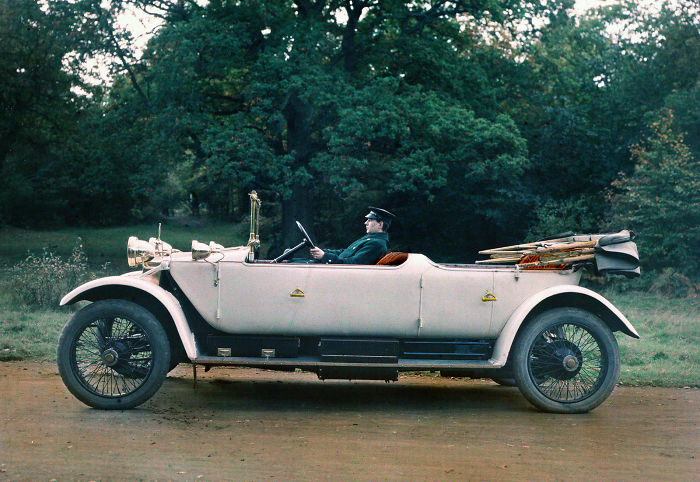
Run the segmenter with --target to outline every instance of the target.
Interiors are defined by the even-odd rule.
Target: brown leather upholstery
[[[399,265],[406,261],[408,257],[408,253],[402,252],[389,252],[382,257],[375,265]]]

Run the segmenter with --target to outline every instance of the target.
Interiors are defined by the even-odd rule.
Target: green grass
[[[118,228],[102,228],[68,229],[52,231],[32,231],[0,228],[0,360],[24,359],[55,360],[55,345],[62,327],[73,314],[69,308],[50,310],[33,310],[17,306],[10,294],[10,277],[7,269],[25,257],[27,250],[39,253],[45,246],[61,256],[69,255],[79,235],[93,267],[111,261],[113,271],[127,271],[125,249],[127,237],[134,234],[144,240],[156,234],[157,227],[144,225]],[[617,337],[621,351],[622,365],[620,383],[631,385],[682,386],[700,387],[700,298],[670,298],[641,292],[609,293],[604,295],[625,314],[641,335],[638,341],[618,332]],[[189,226],[181,224],[163,225],[162,238],[177,248],[187,250],[193,238],[205,242],[212,240],[228,246],[245,243],[245,225],[215,225]]]
[[[90,264],[95,272],[115,274],[129,270],[126,260],[126,244],[129,236],[136,236],[143,240],[157,235],[157,224],[106,228],[69,228],[57,230],[28,230],[4,227],[0,229],[0,361],[24,359],[55,360],[56,343],[63,325],[72,315],[75,308],[69,307],[52,310],[27,308],[18,305],[11,295],[12,289],[9,268],[25,258],[28,252],[40,255],[45,247],[65,259],[69,257],[76,243],[81,239]],[[195,220],[189,223],[179,222],[163,223],[161,237],[176,248],[189,251],[193,238],[207,243],[212,240],[229,247],[247,243],[247,225],[242,224],[204,223]],[[105,263],[110,263],[104,270]]]
[[[116,269],[127,270],[126,255],[126,244],[129,236],[135,236],[145,240],[157,236],[158,226],[155,224],[105,228],[70,228],[41,231],[5,227],[0,229],[0,263],[8,267],[26,256],[27,252],[40,253],[44,247],[63,257],[67,257],[80,238],[92,265],[103,265],[108,262]],[[213,241],[226,246],[233,246],[247,243],[246,225],[241,224],[205,223],[195,221],[187,223],[179,222],[162,223],[161,238],[175,248],[189,252],[192,239],[207,243]]]
[[[634,385],[673,386],[687,386],[700,387],[700,299],[696,297],[684,298],[671,298],[645,293],[632,292],[623,294],[606,294],[607,298],[624,313],[639,333],[641,338],[637,340],[618,333],[617,337],[621,352],[622,366],[620,379],[621,383]]]

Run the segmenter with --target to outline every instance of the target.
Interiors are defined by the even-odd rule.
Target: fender
[[[172,318],[189,359],[194,361],[198,355],[194,337],[179,302],[172,294],[146,278],[140,277],[140,272],[134,275],[130,274],[119,276],[113,276],[97,279],[86,283],[76,288],[64,296],[59,303],[60,307],[83,300],[95,301],[104,297],[95,297],[95,292],[98,288],[121,287],[130,287],[146,293],[155,298],[168,312]]]
[[[502,330],[495,344],[492,357],[489,361],[496,367],[501,367],[505,365],[514,340],[521,326],[531,313],[539,307],[548,308],[551,301],[551,307],[557,307],[570,306],[583,308],[593,312],[602,318],[613,331],[620,331],[634,338],[639,338],[639,334],[623,314],[611,303],[601,295],[589,289],[575,285],[560,285],[543,290],[524,301],[511,315]],[[569,297],[574,295],[575,301],[558,301],[557,298]]]

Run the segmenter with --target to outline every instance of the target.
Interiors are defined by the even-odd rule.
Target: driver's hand
[[[324,251],[317,247],[313,247],[315,248],[310,248],[310,253],[313,258],[317,260],[321,260],[325,254]]]

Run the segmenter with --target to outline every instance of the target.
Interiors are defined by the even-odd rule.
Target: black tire
[[[511,374],[511,377],[505,376],[494,376],[490,377],[492,381],[493,381],[502,386],[507,387],[515,387],[517,384],[515,380]]]
[[[619,376],[620,368],[619,348],[613,333],[605,323],[592,313],[576,308],[558,308],[541,313],[518,334],[513,349],[513,374],[518,387],[524,396],[540,410],[558,413],[585,413],[600,405],[612,392]]]
[[[60,374],[66,386],[74,396],[91,407],[103,409],[130,409],[143,403],[155,394],[165,379],[170,363],[170,347],[165,330],[151,313],[137,304],[123,300],[102,300],[91,304],[79,311],[64,327],[59,339],[57,351],[57,363]]]

